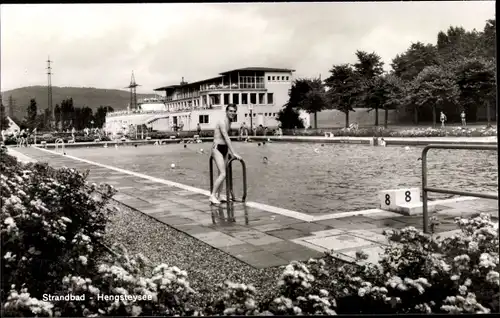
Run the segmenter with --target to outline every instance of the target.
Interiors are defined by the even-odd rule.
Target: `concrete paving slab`
[[[288,228],[296,229],[306,233],[310,233],[315,232],[322,231],[330,229],[330,227],[326,225],[318,224],[311,222],[303,222],[299,223],[290,224]]]
[[[340,235],[318,238],[307,239],[306,242],[325,248],[327,250],[332,250],[337,251],[352,248],[366,247],[367,246],[373,245],[373,242],[357,237],[353,235],[345,234],[340,234]]]
[[[289,240],[308,236],[310,235],[310,233],[301,231],[296,229],[289,228],[285,228],[283,229],[275,230],[271,231],[267,231],[266,233],[275,237],[277,237],[285,240]]]

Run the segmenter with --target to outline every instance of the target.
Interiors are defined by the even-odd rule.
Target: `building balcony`
[[[206,86],[204,86],[200,88],[200,92],[221,91],[227,90],[231,91],[236,90],[236,91],[247,90],[265,90],[266,88],[264,83],[240,83],[239,85],[237,84],[227,85],[217,84],[219,85],[213,84]]]

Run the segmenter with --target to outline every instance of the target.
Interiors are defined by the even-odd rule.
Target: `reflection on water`
[[[374,208],[378,206],[377,191],[384,189],[407,187],[421,187],[421,177],[422,161],[418,160],[422,151],[422,147],[412,147],[408,150],[401,146],[387,147],[373,147],[362,145],[335,144],[275,143],[269,143],[259,146],[255,143],[236,143],[235,147],[238,153],[243,156],[247,166],[248,200],[255,201],[311,214],[341,212]],[[149,146],[110,148],[68,148],[66,153],[82,158],[209,190],[209,174],[208,170],[210,142],[201,144],[188,144],[186,148],[179,144],[156,146]],[[428,186],[478,192],[498,191],[498,155],[496,151],[439,150],[431,149],[428,155]],[[242,197],[242,174],[240,164],[234,163],[233,168],[235,196]],[[430,194],[431,198],[448,197],[448,195]],[[171,168],[171,163],[175,163],[175,168]]]

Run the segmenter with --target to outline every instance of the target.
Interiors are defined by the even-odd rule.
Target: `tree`
[[[54,108],[54,112],[55,128],[59,127],[59,129],[62,129],[62,118],[61,107],[58,105],[60,104],[56,104]]]
[[[5,130],[9,127],[10,123],[7,117],[5,106],[3,105],[3,101],[0,101],[0,130]]]
[[[482,48],[481,41],[481,34],[475,30],[467,31],[462,27],[450,27],[445,34],[444,32],[438,32],[437,48],[442,64],[453,62],[462,58],[467,58],[479,55]]]
[[[321,79],[317,78],[318,79],[296,79],[292,85],[289,95],[289,100],[286,105],[292,108],[303,110],[310,114],[314,114],[314,127],[317,128],[317,113],[327,108],[328,106],[325,95],[325,90]]]
[[[446,104],[456,104],[459,96],[459,88],[454,79],[452,73],[448,72],[441,67],[433,66],[429,66],[424,69],[413,82],[409,94],[417,107],[428,107],[432,109],[433,127],[436,125],[436,113],[438,108],[442,110]]]
[[[36,128],[37,110],[37,104],[35,99],[33,97],[30,101],[30,103],[27,109],[27,113],[25,121],[26,122],[26,126],[31,129]]]
[[[481,51],[485,52],[485,57],[491,60],[495,60],[496,59],[495,54],[496,56],[496,19],[491,19],[487,20],[486,24],[483,30],[482,37],[481,41],[483,50]]]
[[[74,107],[72,98],[68,98],[70,99],[66,99],[61,102],[60,111],[61,116],[62,128],[64,130],[68,129],[73,123],[73,118],[74,118],[73,114],[75,109]]]
[[[383,81],[383,85],[385,96],[383,106],[385,113],[384,127],[387,128],[388,122],[388,109],[394,109],[398,110],[407,108],[409,100],[407,98],[408,84],[396,75],[392,74],[387,74],[382,77]],[[418,117],[417,120],[418,123]]]
[[[384,63],[381,61],[381,57],[374,52],[370,53],[357,50],[356,55],[359,61],[354,65],[354,69],[360,82],[362,89],[360,99],[363,103],[366,108],[367,106],[370,110],[374,109],[376,114],[375,119],[375,125],[378,126],[378,111],[384,102],[384,84],[380,77],[383,72],[383,67]]]
[[[67,127],[70,128],[74,128],[77,130],[83,130],[84,127],[85,129],[83,122],[82,109],[78,107],[75,107],[72,114],[72,118],[73,118],[71,127]]]
[[[426,66],[440,65],[437,48],[431,44],[424,45],[422,42],[412,43],[409,49],[402,54],[395,57],[392,61],[391,66],[395,75],[399,77],[403,80],[410,81],[417,77],[418,75]]]
[[[477,105],[481,105],[487,109],[487,116],[488,126],[490,126],[491,114],[490,115],[491,109],[490,103],[495,96],[495,73],[493,61],[477,58],[469,58],[461,61],[456,65],[455,70],[456,82],[460,90],[460,96],[462,101],[466,107],[466,112],[471,114],[475,120],[476,109]]]
[[[84,106],[86,107],[83,107],[81,112],[82,120],[82,126],[85,127],[90,127],[92,126],[91,122],[94,121],[93,111],[90,107]]]
[[[301,118],[298,110],[288,105],[286,105],[278,112],[277,116],[277,120],[281,123],[281,128],[286,129],[300,128],[304,128],[304,124]]]
[[[112,107],[108,106],[103,106],[101,105],[96,111],[94,118],[95,126],[98,127],[103,127],[105,123],[106,114],[114,111]]]
[[[333,107],[346,115],[345,127],[349,127],[349,112],[355,111],[351,105],[355,104],[360,93],[359,82],[355,72],[352,66],[347,64],[333,66],[330,70],[331,76],[325,80],[325,84],[329,89],[327,93],[327,97]]]

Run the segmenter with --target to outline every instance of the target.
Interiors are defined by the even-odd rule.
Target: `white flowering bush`
[[[185,315],[196,315],[197,313],[194,309],[189,307],[190,296],[195,293],[187,280],[187,272],[174,266],[170,267],[164,263],[154,267],[142,254],[131,258],[123,246],[116,245],[112,247],[119,252],[102,262],[98,267],[98,273],[92,278],[88,278],[69,275],[63,278],[62,293],[84,296],[84,301],[55,301],[53,311],[63,316],[117,316],[160,315],[164,316]]]
[[[40,298],[42,294],[52,291],[58,286],[64,276],[71,273],[92,271],[95,267],[95,260],[102,254],[103,249],[100,245],[109,213],[105,206],[114,193],[113,189],[106,185],[99,187],[93,186],[89,188],[85,186],[86,174],[81,174],[73,169],[64,169],[55,170],[43,164],[22,164],[2,150],[0,156],[0,194],[1,211],[0,220],[2,271],[2,304],[6,299],[7,293],[13,287],[28,290],[30,297]]]
[[[413,227],[392,231],[386,233],[391,242],[382,255],[379,264],[362,263],[355,265],[338,262],[330,252],[325,259],[312,260],[307,263],[294,262],[286,267],[279,283],[281,287],[280,294],[272,301],[260,307],[263,312],[274,314],[331,314],[335,313],[348,314],[440,313],[482,313],[499,312],[500,290],[498,224],[491,221],[489,214],[482,214],[474,218],[464,219],[457,218],[456,222],[462,231],[453,237],[442,239],[436,235],[427,235]],[[366,259],[362,252],[357,254],[358,260]]]
[[[260,310],[259,305],[255,298],[257,292],[255,286],[241,283],[235,283],[228,281],[223,285],[223,297],[213,304],[209,304],[205,310],[205,314],[212,315],[260,315]]]

